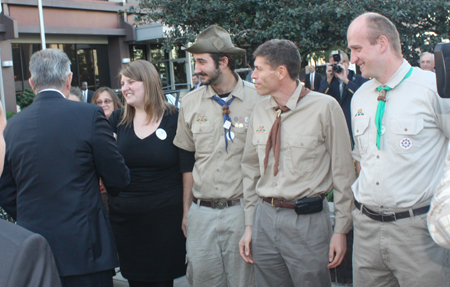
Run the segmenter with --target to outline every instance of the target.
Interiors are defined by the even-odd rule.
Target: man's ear
[[[31,76],[28,81],[31,87],[31,89],[32,89],[34,94],[36,94],[34,87],[34,85],[31,79]]]
[[[285,77],[289,75],[287,68],[285,65],[282,65],[278,67],[277,70],[276,69],[278,79],[281,80],[285,78]]]
[[[389,46],[389,42],[388,38],[384,35],[380,35],[377,40],[377,44],[379,44],[381,49],[381,51],[382,53],[386,52]]]
[[[73,75],[72,71],[68,76],[66,82],[66,87],[69,91],[71,87],[71,85]]]
[[[222,66],[224,68],[228,66],[229,59],[227,58],[229,57],[223,56],[219,61],[219,66]]]

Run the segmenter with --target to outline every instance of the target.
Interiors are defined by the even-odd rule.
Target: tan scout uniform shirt
[[[259,197],[271,197],[287,200],[294,200],[304,197],[312,197],[321,195],[334,188],[334,196],[336,216],[336,223],[335,232],[344,234],[350,230],[352,222],[350,213],[353,199],[350,187],[355,179],[354,165],[350,153],[350,139],[345,118],[341,108],[335,98],[316,92],[310,92],[297,103],[303,85],[298,82],[298,87],[287,103],[290,110],[281,115],[281,145],[278,175],[274,176],[274,160],[273,149],[269,154],[267,170],[264,174],[264,161],[266,144],[270,130],[276,117],[274,108],[278,105],[272,97],[266,98],[257,104],[250,121],[242,165],[244,175],[245,225],[252,225],[255,205]]]
[[[387,208],[410,208],[417,204],[429,202],[433,196],[443,174],[443,167],[447,152],[448,140],[450,133],[450,100],[440,98],[437,93],[435,73],[415,68],[410,76],[402,81],[410,69],[409,63],[404,60],[402,65],[386,84],[393,89],[386,93],[386,107],[382,122],[383,127],[380,142],[380,151],[376,146],[376,128],[374,120],[378,103],[377,99],[378,95],[377,87],[381,85],[376,79],[370,80],[358,89],[352,100],[351,106],[352,126],[355,144],[352,154],[353,158],[361,163],[361,171],[357,180],[352,187],[356,201],[366,205]]]
[[[193,171],[194,182],[193,189],[193,196],[200,199],[232,199],[242,197],[243,190],[242,185],[242,179],[241,160],[250,116],[257,101],[261,100],[252,83],[242,81],[236,73],[238,80],[235,89],[230,93],[227,102],[232,96],[236,97],[229,106],[232,123],[231,131],[234,135],[233,142],[228,138],[228,154],[225,147],[223,112],[222,106],[210,97],[217,95],[211,86],[202,86],[185,96],[182,101],[179,115],[177,132],[173,143],[178,147],[188,151],[195,151],[195,163]]]

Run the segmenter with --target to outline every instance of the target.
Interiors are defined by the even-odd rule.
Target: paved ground
[[[114,280],[114,287],[129,287],[127,280],[122,277],[120,273],[116,273],[118,274],[113,278]],[[174,287],[191,287],[191,286],[185,276],[184,276],[174,280]]]

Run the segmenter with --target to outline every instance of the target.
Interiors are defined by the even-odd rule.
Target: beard
[[[201,73],[198,75],[203,76],[207,76],[210,78],[202,80],[204,79],[202,79],[200,80],[203,86],[204,85],[212,85],[216,84],[219,78],[222,74],[221,70],[217,68],[213,71],[207,74],[208,73]]]

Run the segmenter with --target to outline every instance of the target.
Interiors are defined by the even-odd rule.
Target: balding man
[[[353,279],[354,286],[449,286],[449,251],[434,243],[427,229],[426,219],[429,206],[443,173],[443,169],[450,133],[449,102],[440,98],[436,90],[436,80],[433,74],[412,67],[402,56],[399,34],[393,23],[384,16],[374,13],[366,13],[355,19],[349,27],[347,37],[351,55],[351,62],[360,66],[363,77],[373,78],[358,89],[351,102],[352,124],[355,145],[352,155],[357,162],[358,178],[352,186],[356,208],[352,213],[354,222]]]
[[[435,64],[434,54],[427,52],[425,52],[421,54],[420,59],[420,68],[423,70],[434,72]]]

